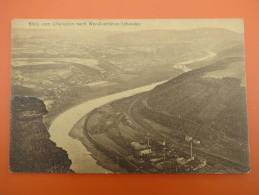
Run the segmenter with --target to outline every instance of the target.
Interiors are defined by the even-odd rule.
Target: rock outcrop
[[[62,149],[57,147],[56,144],[49,139],[50,135],[46,127],[43,122],[43,117],[47,112],[45,105],[42,101],[34,97],[29,97],[17,96],[12,99],[11,122],[10,149],[10,167],[11,171],[16,172],[41,172],[64,173],[68,173],[73,172],[70,170],[71,160],[69,160],[67,152]]]

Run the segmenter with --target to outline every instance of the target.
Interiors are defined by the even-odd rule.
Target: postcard
[[[200,174],[205,173],[247,173],[250,169],[246,98],[244,28],[242,19],[93,19],[67,20],[43,19],[14,19],[12,23],[12,53],[11,57],[12,83],[10,144],[10,168],[11,172],[70,173],[151,173],[160,174],[195,173]]]

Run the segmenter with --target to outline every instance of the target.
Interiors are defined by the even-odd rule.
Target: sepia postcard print
[[[246,102],[246,89],[243,21],[239,19],[151,19],[83,20],[17,19],[12,21],[12,53],[11,57],[12,79],[10,146],[10,168],[11,172],[82,173],[195,173],[199,174],[204,173],[245,173],[250,170]]]

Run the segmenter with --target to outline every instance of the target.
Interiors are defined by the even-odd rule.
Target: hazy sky
[[[68,28],[72,29],[107,30],[126,31],[137,30],[163,29],[177,29],[177,30],[209,27],[218,28],[223,28],[231,30],[236,32],[243,33],[243,19],[133,19],[135,20],[121,19],[114,20],[108,19],[92,19],[64,20],[57,20],[33,19],[29,20],[25,19],[17,19],[12,21],[12,28],[47,28],[64,29]]]

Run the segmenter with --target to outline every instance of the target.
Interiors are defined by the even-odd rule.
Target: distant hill
[[[226,47],[228,47],[242,41],[243,35],[226,29],[220,28],[199,28],[201,29],[183,30],[148,30],[129,32],[120,33],[113,35],[108,36],[107,40],[116,45],[140,46],[140,45],[145,46],[156,46],[178,44],[178,43],[185,44],[191,46],[196,49],[199,49],[215,51],[221,50]]]

